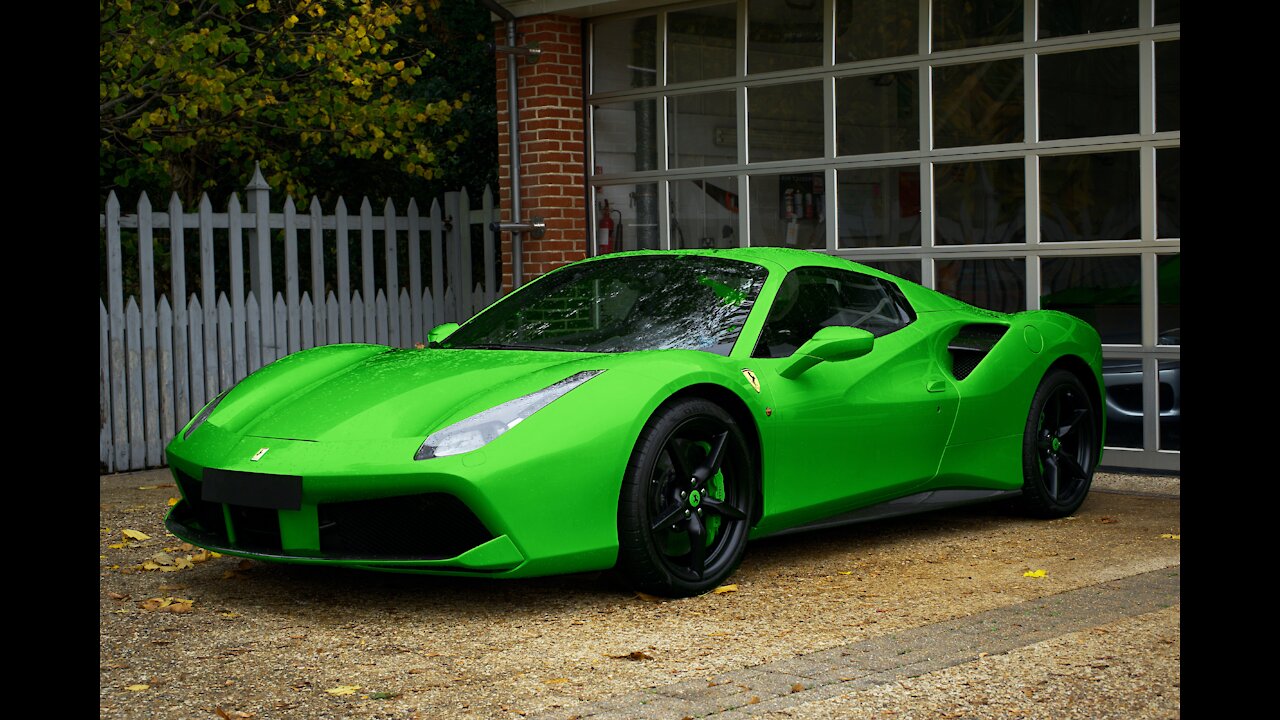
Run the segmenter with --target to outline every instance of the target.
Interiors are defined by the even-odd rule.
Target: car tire
[[[1035,517],[1056,518],[1070,515],[1080,507],[1089,491],[1100,448],[1097,410],[1092,397],[1076,374],[1063,369],[1057,369],[1045,374],[1033,398],[1024,433],[1022,458],[1024,479],[1023,491],[1015,504],[1021,512]]]
[[[618,515],[619,558],[617,568],[631,589],[672,598],[702,594],[722,584],[739,567],[745,548],[755,501],[755,464],[741,428],[721,406],[702,398],[681,398],[660,406],[641,432],[626,469],[620,495]]]

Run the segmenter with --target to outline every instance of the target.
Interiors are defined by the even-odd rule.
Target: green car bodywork
[[[570,268],[654,256],[696,256],[757,265],[767,273],[727,355],[689,348],[602,352],[459,348],[396,349],[372,344],[329,345],[295,353],[256,371],[209,404],[167,447],[168,462],[183,496],[165,521],[171,532],[189,542],[228,554],[284,562],[340,565],[370,569],[513,578],[614,568],[620,561],[621,503],[643,439],[656,432],[655,419],[679,400],[712,403],[726,413],[745,441],[735,468],[745,486],[733,502],[751,511],[742,530],[752,539],[787,531],[981,500],[1016,498],[1058,449],[1055,421],[1036,400],[1047,376],[1074,378],[1071,409],[1089,424],[1083,447],[1063,463],[1081,463],[1083,493],[1101,453],[1103,392],[1099,337],[1088,324],[1060,312],[992,313],[866,266],[810,251],[762,248],[621,253],[586,260],[557,270],[514,292],[463,325],[452,337]],[[758,357],[757,342],[787,274],[802,268],[830,268],[890,282],[912,315],[902,328],[877,336],[844,326],[825,327],[788,357]],[[433,433],[587,371],[595,373],[483,445],[465,452],[415,459]],[[713,463],[714,476],[685,500],[698,516],[725,498],[724,476]],[[733,512],[692,530],[710,546]],[[726,305],[746,302],[734,288],[706,283]],[[664,500],[642,517],[647,528]],[[696,584],[670,594],[705,591]]]

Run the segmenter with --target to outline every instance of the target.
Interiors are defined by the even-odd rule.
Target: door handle
[[[926,385],[927,391],[931,393],[944,392],[946,389],[946,384],[945,380],[938,378],[927,381]]]

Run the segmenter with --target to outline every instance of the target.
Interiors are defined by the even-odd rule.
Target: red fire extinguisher
[[[615,224],[612,218],[608,200],[604,198],[602,211],[597,233],[597,254],[606,254],[612,251],[612,246],[614,239]]]

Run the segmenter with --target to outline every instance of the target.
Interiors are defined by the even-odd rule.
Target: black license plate
[[[204,469],[201,496],[204,501],[267,509],[286,510],[297,510],[301,508],[302,490],[302,477],[293,475],[281,475],[214,469]]]

